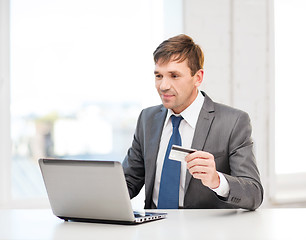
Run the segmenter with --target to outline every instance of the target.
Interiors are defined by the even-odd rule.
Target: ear
[[[195,86],[198,87],[200,86],[203,80],[204,72],[203,68],[202,70],[201,68],[200,71],[199,69],[195,75],[194,74],[195,80]]]

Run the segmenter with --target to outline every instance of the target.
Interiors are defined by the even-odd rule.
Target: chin
[[[163,102],[163,106],[168,109],[172,109],[173,106],[169,104]]]

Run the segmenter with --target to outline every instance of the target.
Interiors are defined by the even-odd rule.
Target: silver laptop
[[[39,159],[39,163],[50,203],[53,213],[58,217],[65,220],[94,222],[117,223],[123,223],[127,224],[140,223],[165,218],[167,213],[144,212],[146,213],[133,212],[131,203],[123,171],[121,163],[113,161],[79,160],[49,159]]]

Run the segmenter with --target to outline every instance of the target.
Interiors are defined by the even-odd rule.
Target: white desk
[[[288,240],[293,239],[306,239],[306,209],[260,209],[254,212],[248,212],[241,210],[169,210],[167,219],[147,223],[138,225],[120,225],[91,223],[71,222],[65,222],[52,215],[51,210],[0,210],[0,239],[28,239],[32,240],[53,239],[80,239],[84,240],[91,239],[104,239],[109,240],[118,239],[122,240],[137,239],[145,240],[176,239],[174,240],[185,239],[220,239],[225,240],[236,239],[250,240],[254,239],[259,240],[267,240],[272,239],[279,240],[284,239]]]

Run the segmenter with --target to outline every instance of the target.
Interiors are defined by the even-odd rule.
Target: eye
[[[155,79],[159,80],[162,79],[162,75],[160,74],[156,74],[155,77]]]
[[[172,74],[171,77],[175,79],[179,77],[177,74]]]

